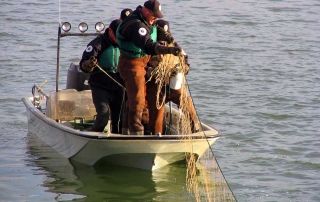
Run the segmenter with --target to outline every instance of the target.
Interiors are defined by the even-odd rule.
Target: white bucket
[[[170,88],[176,90],[180,89],[182,87],[183,75],[181,72],[178,72],[176,75],[176,76],[170,78]]]

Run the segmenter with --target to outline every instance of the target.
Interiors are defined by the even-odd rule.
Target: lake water
[[[160,0],[165,19],[170,22],[170,30],[189,56],[191,69],[187,77],[190,88],[200,119],[220,130],[223,136],[213,145],[213,151],[230,186],[238,201],[320,201],[320,63],[320,0],[226,0]],[[89,0],[84,2],[73,0],[56,1],[24,0],[18,1],[2,0],[0,15],[1,20],[0,39],[0,119],[0,201],[132,201],[192,201],[185,187],[185,172],[184,165],[174,165],[154,173],[121,168],[97,168],[80,166],[63,158],[46,146],[38,144],[37,139],[28,134],[26,114],[21,98],[31,95],[31,86],[49,80],[42,89],[46,92],[55,91],[56,54],[58,22],[69,21],[72,25],[72,30],[77,32],[77,25],[83,21],[87,22],[92,32],[95,22],[101,21],[108,25],[114,18],[118,18],[122,9],[127,7],[133,9],[144,1],[136,3],[128,0],[110,1]],[[63,38],[61,52],[68,53],[61,61],[60,88],[65,88],[67,70],[71,62],[78,62],[91,37],[67,42]]]

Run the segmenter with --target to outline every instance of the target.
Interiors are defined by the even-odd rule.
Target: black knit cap
[[[124,8],[121,12],[121,16],[120,14],[121,20],[123,20],[127,17],[132,13],[132,10],[128,8],[125,9]]]
[[[116,19],[114,20],[110,23],[109,28],[111,28],[114,34],[115,35],[116,35],[116,31],[121,22],[119,19]]]
[[[153,15],[158,18],[163,18],[163,15],[161,11],[161,7],[160,3],[156,0],[149,0],[144,3],[144,7],[145,7],[151,11],[152,11]]]
[[[169,24],[169,22],[164,20],[157,20],[156,22],[158,26],[162,28],[166,31],[170,33]]]

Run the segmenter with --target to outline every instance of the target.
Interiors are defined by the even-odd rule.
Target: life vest
[[[109,73],[116,73],[120,54],[120,52],[119,48],[111,44],[100,54],[100,55],[98,59],[98,65],[105,71]],[[97,68],[94,69],[96,70],[92,72],[93,74],[102,72],[101,71],[101,70]],[[100,39],[101,41],[101,38]]]
[[[135,22],[133,21],[142,22],[138,19],[132,19],[125,23],[121,23],[118,27],[116,31],[117,42],[121,51],[128,56],[134,58],[140,58],[148,55],[140,48],[136,46],[133,42],[129,41],[124,37],[120,34],[120,32],[122,29],[123,28],[130,23]],[[150,32],[150,36],[153,41],[156,42],[157,40],[157,31],[156,26],[152,26],[152,28]],[[139,16],[135,15],[136,18]]]

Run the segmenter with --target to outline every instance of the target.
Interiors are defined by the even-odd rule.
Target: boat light
[[[78,28],[82,34],[83,33],[86,31],[87,31],[88,27],[88,26],[85,22],[81,22],[78,27]]]
[[[71,28],[71,24],[68,22],[64,22],[62,25],[62,29],[64,32],[68,32]]]
[[[100,22],[97,22],[95,25],[95,27],[96,31],[100,33],[102,31],[106,28],[105,27],[104,23]]]

